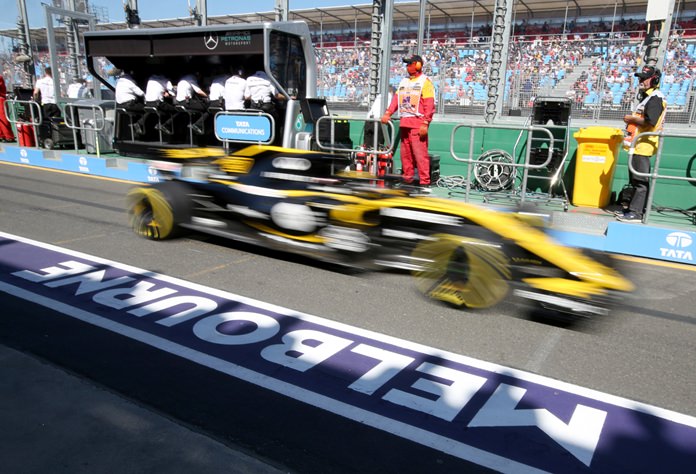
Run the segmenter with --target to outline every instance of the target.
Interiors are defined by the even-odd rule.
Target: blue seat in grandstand
[[[585,97],[584,102],[585,105],[590,105],[597,104],[598,100],[598,96],[596,93],[592,92]]]
[[[685,94],[681,94],[677,96],[675,101],[675,105],[682,107],[686,106],[687,100],[687,98]]]
[[[619,106],[620,106],[622,101],[623,95],[623,93],[619,93],[613,97],[612,105]]]
[[[670,92],[672,88],[672,84],[670,83],[665,83],[661,85],[660,88],[662,91],[662,92],[666,94],[666,93]]]
[[[689,55],[692,56],[694,52],[695,43],[689,43],[687,46],[686,50]]]

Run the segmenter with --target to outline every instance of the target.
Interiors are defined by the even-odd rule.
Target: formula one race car
[[[461,202],[422,195],[418,188],[392,187],[358,172],[350,171],[350,157],[318,152],[252,145],[202,165],[187,167],[173,180],[132,189],[127,197],[131,226],[139,235],[154,240],[168,239],[184,229],[199,231],[336,263],[367,269],[399,268],[413,272],[419,290],[429,297],[457,306],[483,308],[494,306],[510,293],[552,309],[577,315],[605,314],[607,302],[620,293],[632,290],[632,284],[614,270],[580,250],[563,246],[549,237],[535,220],[518,213],[496,211]]]

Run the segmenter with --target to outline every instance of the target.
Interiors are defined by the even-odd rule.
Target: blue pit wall
[[[696,227],[689,207],[686,213],[677,211],[671,218],[655,214],[655,222],[639,223],[622,223],[615,220],[608,210],[572,206],[572,198],[568,211],[550,211],[541,207],[537,212],[549,215],[549,233],[557,240],[566,245],[614,253],[693,265],[696,251]],[[112,155],[97,156],[88,154],[83,150],[48,150],[0,143],[0,161],[35,167],[139,183],[158,183],[168,178],[146,160]],[[454,124],[432,124],[430,134],[430,153],[440,155],[441,176],[461,175],[466,176],[468,167],[451,156],[451,135]],[[665,138],[662,159],[677,176],[690,176],[695,157],[691,140]],[[656,188],[655,198],[668,201],[670,206],[679,209],[679,203],[696,202],[696,187],[692,182],[664,180]],[[486,130],[487,137],[476,138],[475,149],[500,148],[502,143],[514,143],[519,131],[511,135],[509,131],[501,134]],[[617,162],[611,192],[615,196],[628,179],[627,154],[622,150],[616,158]],[[572,137],[569,142],[569,158],[566,163],[567,170],[573,170],[577,144]],[[434,195],[456,199],[463,193],[451,193],[452,189],[437,188]],[[469,143],[458,143],[455,152],[458,157],[468,155]],[[561,212],[572,225],[556,225],[553,215]],[[564,180],[572,196],[572,173],[565,171]],[[588,216],[594,220],[594,230],[584,226],[583,222]],[[399,168],[398,152],[395,158],[395,169]],[[353,141],[358,144],[359,136]]]

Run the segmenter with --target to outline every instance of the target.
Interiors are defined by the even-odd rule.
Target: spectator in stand
[[[402,60],[406,65],[409,76],[402,79],[386,111],[381,119],[383,123],[389,122],[393,114],[398,110],[400,119],[401,149],[400,148],[404,182],[411,185],[414,181],[417,168],[420,184],[426,192],[430,192],[430,158],[428,152],[428,136],[429,126],[432,121],[435,109],[434,88],[433,84],[429,78],[423,74],[423,58],[417,54]]]

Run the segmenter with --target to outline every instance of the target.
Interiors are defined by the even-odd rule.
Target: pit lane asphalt
[[[696,274],[691,267],[623,260],[622,267],[638,287],[609,318],[570,325],[531,315],[512,303],[479,314],[456,310],[421,298],[408,275],[397,273],[351,273],[303,259],[196,235],[159,244],[136,237],[127,226],[123,200],[130,184],[9,165],[0,163],[0,230],[169,275],[474,358],[524,370],[696,417],[693,395],[696,391],[693,357],[696,352]],[[0,326],[2,373],[0,423],[19,429],[4,431],[1,457],[16,460],[19,472],[104,472],[104,466],[120,466],[111,472],[154,472],[220,472],[219,465],[240,466],[234,472],[296,471],[301,472],[394,472],[410,463],[430,472],[449,472],[463,463],[387,435],[361,432],[362,440],[354,438],[361,428],[332,415],[318,415],[244,384],[226,381],[197,367],[188,366],[156,376],[138,361],[147,360],[150,367],[171,365],[171,360],[153,351],[93,330],[90,343],[68,338],[74,327],[52,327],[48,311],[2,297],[4,325]],[[269,411],[240,418],[227,415],[215,422],[212,408],[225,407],[224,391],[243,395],[246,403],[265,401]],[[276,429],[278,421],[296,427],[297,439],[278,441],[278,434],[265,432],[264,425]],[[90,355],[106,344],[117,357],[96,361]],[[132,426],[104,423],[126,412]],[[56,458],[54,446],[73,446]],[[262,460],[245,471],[245,462],[258,462],[245,454]],[[64,435],[76,432],[82,429],[69,444]],[[84,444],[90,436],[95,441],[90,448]],[[86,457],[84,451],[94,449],[95,456]],[[51,430],[40,425],[50,419]],[[383,443],[370,451],[369,444]],[[101,406],[101,417],[93,416]]]

